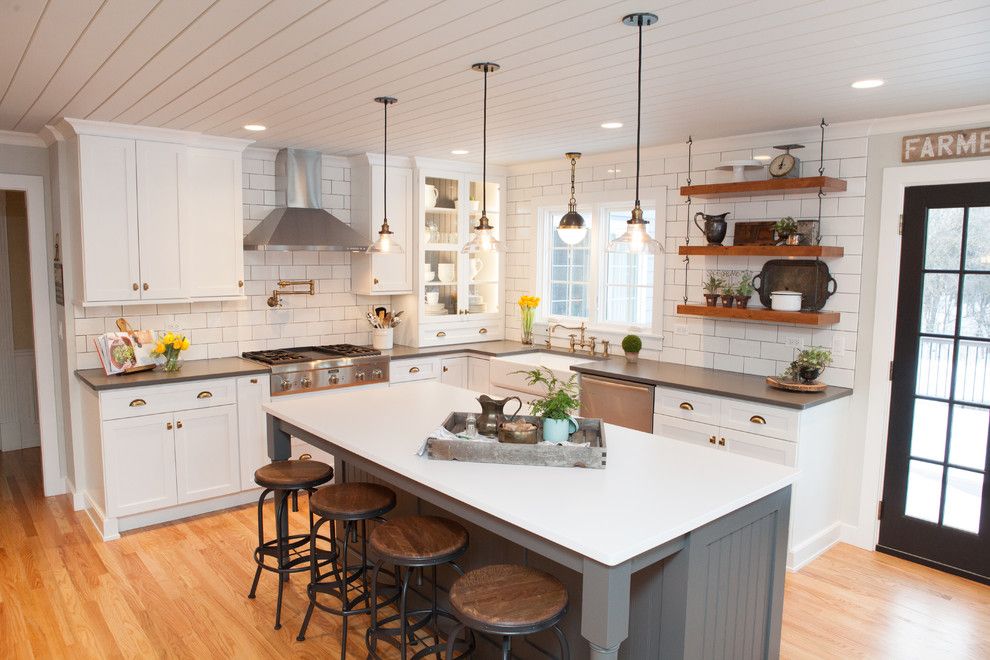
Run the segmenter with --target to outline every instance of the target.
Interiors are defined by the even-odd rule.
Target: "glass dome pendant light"
[[[487,252],[504,252],[504,246],[494,236],[494,229],[487,216],[487,184],[486,179],[487,141],[487,86],[488,74],[500,69],[500,65],[490,62],[472,64],[472,70],[484,72],[483,121],[483,163],[482,186],[482,212],[477,225],[474,229],[472,238],[461,248],[461,253],[472,254]]]
[[[377,239],[367,248],[366,252],[373,253],[402,254],[404,249],[394,240],[394,234],[390,229],[387,218],[387,202],[388,198],[387,185],[387,129],[388,123],[387,114],[389,105],[397,103],[397,98],[385,96],[373,99],[384,106],[384,137],[383,160],[383,222]]]
[[[569,152],[564,155],[570,160],[571,168],[571,192],[568,204],[568,211],[560,220],[556,229],[559,238],[567,245],[575,245],[581,242],[587,234],[588,228],[583,217],[576,211],[575,186],[575,174],[576,162],[582,155],[577,152]]]
[[[638,61],[636,159],[636,199],[626,231],[620,236],[608,243],[607,252],[626,254],[663,253],[663,247],[657,240],[649,236],[647,229],[648,222],[644,218],[640,202],[640,155],[642,68],[642,39],[643,27],[652,25],[659,21],[657,15],[650,13],[636,13],[625,16],[622,21],[626,26],[638,27]]]

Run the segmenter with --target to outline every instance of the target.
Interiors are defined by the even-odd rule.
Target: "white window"
[[[554,229],[567,209],[565,203],[540,205],[538,209],[539,232],[537,241],[539,293],[543,301],[538,312],[538,320],[583,321],[588,326],[617,332],[630,331],[653,335],[661,334],[664,255],[641,254],[637,255],[606,253],[607,243],[624,232],[634,203],[632,199],[618,198],[609,192],[610,196],[578,208],[589,228],[586,238],[574,245],[568,245],[561,240]],[[649,221],[648,233],[655,238],[657,230],[656,204],[644,199],[641,204],[644,210],[644,218]],[[657,199],[665,200],[665,195],[657,195]]]

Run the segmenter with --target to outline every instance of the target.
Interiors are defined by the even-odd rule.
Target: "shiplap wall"
[[[389,298],[356,296],[350,293],[350,255],[346,252],[294,251],[245,251],[245,300],[216,302],[74,308],[79,368],[100,367],[92,340],[102,332],[116,331],[116,318],[124,316],[137,328],[162,330],[173,324],[187,334],[193,344],[183,358],[196,359],[233,356],[251,350],[343,342],[362,344],[370,343],[370,329],[363,316],[371,303],[387,303]],[[275,150],[251,148],[244,153],[243,165],[244,233],[250,232],[277,204],[274,175]],[[344,222],[350,222],[350,170],[345,159],[323,156],[323,207]],[[285,296],[282,309],[270,309],[265,302],[279,279],[316,279],[316,295]]]
[[[834,365],[824,373],[823,381],[851,388],[853,383],[861,284],[867,137],[846,131],[825,139],[825,175],[847,179],[847,192],[826,195],[822,205],[822,244],[844,246],[845,257],[826,260],[839,291],[829,299],[825,309],[842,312],[841,323],[820,330],[794,325],[706,319],[675,315],[675,306],[682,302],[686,277],[689,302],[703,302],[701,283],[708,269],[759,271],[767,258],[692,257],[686,274],[676,247],[684,244],[688,230],[688,207],[678,188],[688,180],[687,144],[668,145],[643,150],[641,187],[668,187],[665,236],[666,264],[664,279],[662,342],[646,340],[644,356],[665,361],[760,375],[780,374],[796,353],[795,344],[824,346],[834,350]],[[507,339],[519,338],[519,311],[515,302],[522,294],[539,294],[536,282],[536,226],[538,210],[532,200],[569,193],[569,162],[561,160],[513,166],[507,184]],[[803,176],[818,175],[820,140],[811,128],[792,132],[694,142],[691,179],[696,184],[731,181],[731,172],[714,169],[722,161],[776,153],[771,145],[795,142],[807,145],[796,154],[802,158]],[[788,214],[800,220],[818,217],[817,193],[693,200],[690,213],[701,211],[711,214],[730,212],[729,220],[775,220]],[[581,203],[581,193],[634,188],[632,152],[581,159],[577,171],[577,200]],[[692,224],[690,230],[691,244],[704,244],[704,237]],[[765,178],[765,171],[749,172],[750,178]],[[726,246],[732,243],[733,225],[730,221]]]

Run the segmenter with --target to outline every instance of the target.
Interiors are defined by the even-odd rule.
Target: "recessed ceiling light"
[[[753,159],[758,161],[765,162],[772,160],[772,157],[769,155],[757,155],[753,157]]]
[[[453,155],[466,155],[470,152],[467,150],[460,149],[456,149],[449,152]]]
[[[265,125],[257,124],[246,124],[243,128],[249,131],[255,131],[253,132],[263,131],[267,128]]]
[[[601,127],[607,129],[617,129],[623,126],[623,122],[616,122],[606,122],[601,124]]]
[[[875,88],[883,85],[884,81],[881,79],[866,79],[864,80],[856,81],[851,84],[851,87],[857,89],[866,89]]]

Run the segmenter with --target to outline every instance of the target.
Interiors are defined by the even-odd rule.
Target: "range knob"
[[[331,373],[333,374],[330,374],[328,380],[329,384],[334,385],[339,384],[339,375],[335,373]]]
[[[372,378],[375,379],[382,379],[383,377],[383,370],[379,369],[376,369],[372,371]]]
[[[355,373],[355,380],[358,381],[364,381],[366,377],[366,373],[362,371],[363,372],[359,372]]]
[[[292,382],[288,378],[282,377],[280,384],[280,389],[284,392],[290,390],[292,386]]]
[[[312,385],[312,381],[309,375],[303,376],[300,383],[302,388],[310,388]]]

